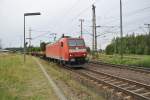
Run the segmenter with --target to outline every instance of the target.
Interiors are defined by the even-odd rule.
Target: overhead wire
[[[139,13],[145,11],[145,10],[150,9],[150,5],[149,7],[144,7],[146,8],[139,9],[133,12],[128,13],[126,16],[131,16],[131,15]]]
[[[77,7],[76,6],[79,2],[81,0],[76,0],[76,2],[67,10],[63,16],[64,17],[68,16],[73,9],[75,8],[73,7]],[[63,21],[65,20],[64,18]],[[62,21],[62,20],[61,19],[61,21]]]
[[[133,12],[129,12],[131,13],[125,15],[126,17],[134,15],[141,12],[144,13],[141,11],[144,11],[150,9],[150,7],[144,7],[146,8],[139,9]],[[125,28],[131,25],[133,25],[128,23],[124,25]],[[112,21],[119,21],[119,17],[118,19],[116,17],[116,19]],[[129,23],[132,23],[136,21],[137,23],[139,20],[139,18],[137,22],[137,20],[135,20]],[[131,31],[135,31],[135,29],[131,29],[133,30],[129,30]],[[146,18],[144,17],[145,18],[140,18],[141,20]],[[127,33],[129,32],[128,30]],[[148,17],[149,17],[149,16],[148,15]]]
[[[89,0],[90,1],[90,5],[81,11],[73,18],[71,20],[69,20],[70,23],[69,24],[70,26],[69,26],[69,29],[72,29],[70,28],[72,26],[71,24],[76,20],[77,20],[82,14],[86,13],[88,11],[88,9],[90,9],[91,6],[92,6],[92,4],[96,3],[97,2],[102,0],[99,0],[97,1],[97,0],[95,0],[93,3],[91,3],[91,1]],[[71,10],[69,10],[70,12]],[[62,24],[63,26],[64,24]],[[77,3],[77,2],[76,2]],[[71,21],[71,22],[70,21]],[[68,22],[67,23],[68,23]]]
[[[49,31],[38,31],[34,30],[34,32],[44,32],[44,33],[39,35],[32,38],[32,40],[36,40],[35,39],[43,37],[47,35],[55,35],[57,33],[52,33]]]
[[[144,7],[146,8],[139,9],[132,12],[124,15],[124,16],[128,17],[142,12],[142,13],[149,9],[150,9],[150,7]],[[113,20],[111,22],[118,21],[119,21],[119,18],[113,18]],[[110,20],[109,22],[110,24]]]
[[[77,17],[76,15],[73,19],[72,17],[71,23],[72,23],[76,20],[83,14],[88,11],[89,7],[90,9],[91,7],[94,3],[99,2],[96,0],[87,7],[77,14]],[[90,0],[88,1],[92,2]],[[99,0],[99,1],[100,1],[101,0]],[[71,28],[71,25],[70,26]]]
[[[144,13],[141,11],[144,11],[148,9],[150,9],[150,6],[140,9],[134,11],[123,15],[124,16],[128,17],[136,14],[141,12]],[[118,17],[112,17],[113,20],[112,20],[106,23],[110,23],[111,21],[111,23],[115,21],[119,21],[120,18]]]
[[[76,16],[68,20],[66,21],[68,22],[65,22],[61,23],[61,26],[67,23],[70,23],[68,24],[69,26],[69,28],[68,28],[70,32],[70,29],[73,29],[71,28],[70,27],[72,27],[73,22],[83,14],[89,10],[86,9],[89,9],[91,5],[90,3],[90,6],[89,6],[82,10],[80,12],[76,14]],[[76,0],[78,1],[74,4],[77,4],[79,0]],[[71,10],[68,11],[71,12],[72,8]],[[70,14],[69,12],[68,14]]]
[[[34,40],[38,38],[42,38],[41,37],[46,35],[50,33],[43,33],[45,34],[41,34],[37,36],[32,38],[32,40]]]
[[[75,20],[87,11],[88,11],[87,8],[88,10],[91,6],[91,5],[87,7],[77,14],[78,15],[73,18],[72,19],[71,21],[73,22]]]
[[[90,4],[90,5],[77,14],[77,16],[73,18],[72,22],[73,21],[79,17],[87,11],[87,9],[91,8],[92,5],[95,3],[98,2],[97,0],[94,1],[93,3]],[[91,2],[91,1],[89,0]],[[99,1],[100,1],[100,0]]]

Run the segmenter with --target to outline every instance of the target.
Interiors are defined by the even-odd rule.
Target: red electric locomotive
[[[56,43],[51,44],[47,44],[46,47],[46,57],[50,59],[54,59],[59,61],[63,63],[70,63],[75,62],[80,63],[84,63],[87,55],[87,52],[84,40],[82,39],[84,38],[73,38],[66,36],[62,36],[61,40],[60,38]]]

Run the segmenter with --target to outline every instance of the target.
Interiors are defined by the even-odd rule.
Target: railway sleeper
[[[118,87],[118,84],[117,86],[110,83],[108,83],[104,81],[97,77],[91,75],[95,75],[96,74],[92,74],[88,75],[90,74],[86,72],[86,74],[84,71],[82,74],[84,73],[85,75],[83,76],[88,76],[90,80],[91,79],[95,81],[100,80],[98,81],[101,85],[101,83],[106,85],[106,84],[111,87],[115,89],[117,93],[118,91],[119,93],[119,91],[125,94],[125,95],[129,95],[131,92],[131,94],[134,99],[134,100],[138,100],[137,98],[141,98],[143,99],[138,99],[141,100],[150,100],[148,99],[147,98],[147,97],[142,96],[141,93],[132,92],[132,89],[136,90],[134,89],[139,87],[137,85],[132,83],[132,85],[129,84],[130,82],[127,84],[126,82],[125,86],[126,85],[124,88],[120,87]],[[103,80],[109,79],[108,75],[107,78],[106,78]],[[119,100],[124,100],[122,99],[116,99]],[[122,88],[121,90],[117,88]],[[122,98],[125,96],[120,97]],[[111,78],[110,78],[111,80],[113,79]],[[115,98],[114,100],[116,100]]]
[[[115,81],[117,80],[113,79],[111,80],[105,81],[109,83],[117,82]]]
[[[132,90],[132,92],[139,92],[145,90],[145,88],[138,88],[140,89]]]
[[[101,79],[105,79],[109,77],[103,76],[105,77],[100,77]]]
[[[104,81],[110,81],[111,79],[109,76],[108,78],[102,79]]]
[[[138,67],[138,68],[134,66],[118,65],[105,63],[100,62],[102,63],[96,62],[91,62],[92,64],[96,64],[100,66],[103,65],[114,67],[118,68],[122,70],[126,70],[124,69],[129,70],[130,70],[134,72],[139,73],[146,75],[148,75],[146,74],[150,75],[149,73],[150,73],[149,69],[142,68]],[[135,68],[136,68],[136,69],[135,70]]]
[[[129,96],[125,98],[123,97],[125,97],[123,93],[124,92],[119,92],[115,91],[117,92],[116,95],[118,100],[132,100],[134,99],[131,99],[131,96]],[[108,90],[109,86],[104,86],[101,84],[99,85],[104,87],[101,87],[105,90]],[[136,87],[136,85],[132,85],[128,87],[125,87],[128,89],[132,89]],[[139,88],[141,89],[132,90],[134,91],[131,91],[135,93],[140,91],[141,90],[142,91],[144,89]],[[146,96],[150,94],[150,93],[145,93],[140,95],[146,95]],[[121,84],[124,85],[128,85],[128,83],[124,83],[126,84]],[[91,80],[94,82],[96,81]],[[119,98],[120,98],[121,99],[119,99]]]
[[[117,85],[117,84],[121,84],[123,82],[121,81],[115,81],[117,82],[112,82],[112,84]]]
[[[150,92],[147,92],[140,95],[146,96],[150,96]]]
[[[132,89],[136,87],[136,85],[130,85],[132,86],[124,87],[124,89],[128,89],[128,90]]]
[[[128,83],[125,83],[118,85],[118,87],[123,87],[121,88],[128,86],[130,84]]]
[[[115,89],[108,86],[104,86],[101,88],[105,89],[103,90],[107,92],[107,94],[105,94],[105,98],[109,100],[133,100],[133,98],[132,97],[128,95],[123,93],[123,92],[116,90]],[[101,83],[101,85],[102,85],[102,84]]]
[[[146,91],[145,89],[142,91],[135,92],[141,95],[144,93],[148,93],[150,91]]]

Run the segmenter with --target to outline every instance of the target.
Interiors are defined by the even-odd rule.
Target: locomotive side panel
[[[59,59],[59,43],[54,43],[56,44],[48,44],[46,47],[46,57],[50,58]]]
[[[69,60],[68,56],[69,54],[68,50],[69,51],[68,49],[67,42],[66,38],[62,39],[60,41],[60,60],[68,61]]]
[[[52,44],[48,44],[46,47],[46,57],[60,60],[68,61],[69,60],[68,55],[68,53],[69,55],[68,50],[69,52],[67,44],[66,42],[67,42],[65,38],[62,39],[56,43]]]

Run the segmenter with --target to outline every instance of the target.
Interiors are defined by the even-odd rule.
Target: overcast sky
[[[33,38],[32,43],[32,44],[36,46],[40,44],[40,40],[46,42],[53,41],[53,36],[49,35],[52,33],[57,33],[57,39],[63,34],[70,35],[74,37],[78,37],[80,34],[80,29],[79,25],[80,25],[79,19],[82,18],[84,19],[83,27],[84,29],[84,36],[86,44],[86,45],[91,47],[92,39],[91,35],[90,35],[92,31],[90,26],[92,25],[91,19],[92,19],[92,6],[93,2],[96,6],[96,15],[97,25],[105,26],[97,29],[98,34],[108,33],[104,36],[98,37],[98,48],[105,48],[107,44],[109,44],[114,37],[119,36],[119,27],[118,29],[119,23],[119,0],[63,0],[0,0],[0,38],[2,41],[3,47],[18,47],[23,46],[23,14],[29,12],[41,12],[42,15],[38,16],[27,16],[26,19],[26,37],[28,37],[29,31],[28,31],[31,26],[32,38]],[[141,34],[145,34],[143,33],[148,31],[145,27],[144,29],[144,24],[150,23],[150,0],[122,0],[123,2],[123,26],[124,36],[127,34],[132,34],[133,32]],[[108,27],[104,27],[107,26],[115,26],[114,28]]]

